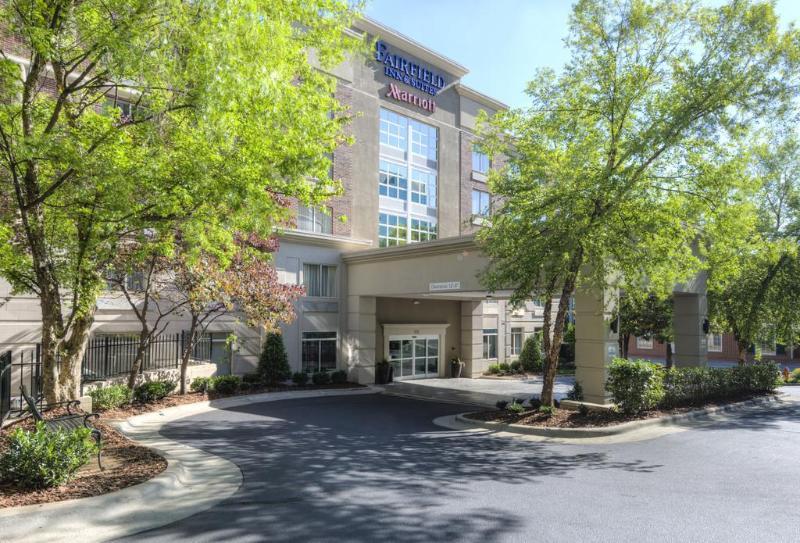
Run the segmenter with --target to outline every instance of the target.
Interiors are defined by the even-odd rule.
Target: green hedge
[[[174,381],[150,381],[142,384],[135,388],[134,393],[134,399],[141,403],[150,403],[164,398],[170,394],[175,389],[177,385]]]
[[[94,389],[89,392],[89,395],[92,399],[92,407],[96,410],[104,410],[117,408],[130,403],[132,396],[132,391],[127,385],[121,384],[117,384]]]
[[[61,430],[55,431],[46,430],[44,422],[38,422],[34,431],[18,428],[11,432],[8,439],[8,448],[0,457],[0,479],[26,488],[42,489],[61,485],[72,479],[76,471],[86,463],[97,450],[97,446],[90,438],[90,430],[86,428],[79,428],[72,431]]]
[[[774,391],[780,375],[780,370],[775,363],[764,362],[725,368],[710,368],[694,367],[666,369],[656,364],[641,360],[615,359],[609,368],[609,376],[606,383],[606,389],[622,411],[629,414],[656,408],[671,408],[681,406],[702,404],[711,401],[724,400],[748,395],[769,393]]]

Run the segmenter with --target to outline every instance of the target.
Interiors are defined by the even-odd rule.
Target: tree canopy
[[[236,234],[254,232],[265,237],[288,219],[287,197],[314,203],[339,191],[337,182],[329,178],[330,152],[347,140],[342,131],[348,115],[334,97],[335,80],[318,68],[331,68],[360,46],[347,30],[357,9],[344,0],[277,0],[266,3],[253,0],[67,0],[56,2],[9,0],[0,4],[0,33],[10,37],[0,51],[0,255],[0,273],[19,291],[34,292],[41,300],[45,388],[50,401],[71,396],[77,392],[80,362],[106,268],[116,260],[123,242],[161,243],[164,255],[173,252],[178,226],[182,244],[196,256],[207,253],[225,267],[236,252]]]
[[[537,296],[558,300],[554,319],[549,304],[545,309],[544,346],[547,360],[542,402],[551,403],[555,372],[569,300],[578,285],[604,287],[610,284],[667,293],[675,283],[686,279],[703,266],[697,243],[705,224],[730,202],[736,202],[747,179],[727,174],[728,168],[737,171],[736,145],[754,119],[788,109],[798,81],[799,41],[796,29],[782,31],[771,3],[734,0],[719,7],[708,7],[692,1],[655,0],[580,0],[574,5],[565,42],[572,56],[561,73],[540,69],[528,86],[531,107],[503,112],[485,121],[480,133],[483,147],[493,154],[508,157],[508,167],[490,173],[489,182],[498,204],[489,226],[478,235],[492,263],[483,278],[488,289],[514,288],[514,302]]]

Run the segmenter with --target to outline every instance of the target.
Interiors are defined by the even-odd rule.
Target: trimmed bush
[[[271,332],[267,334],[258,365],[258,372],[261,376],[263,381],[267,384],[273,385],[289,379],[291,375],[291,371],[288,363],[288,359],[281,333]]]
[[[519,361],[524,371],[529,372],[541,372],[543,369],[543,357],[539,335],[539,333],[536,333],[529,336],[524,343],[519,357]]]
[[[211,386],[215,393],[224,395],[235,394],[240,389],[242,382],[241,377],[234,375],[222,375],[222,376],[213,377]]]
[[[509,404],[509,402],[505,400],[498,400],[495,405],[498,410],[505,411]]]
[[[664,386],[661,368],[655,364],[642,360],[628,360],[617,358],[612,361],[609,367],[609,374],[605,386],[606,390],[610,392],[614,401],[623,413],[634,414],[657,407],[665,396]]]
[[[292,374],[292,380],[294,384],[299,386],[303,386],[307,384],[309,380],[309,374],[305,372],[297,372]]]
[[[205,393],[211,388],[212,378],[210,377],[197,377],[191,381],[190,386],[190,390],[194,392],[201,392]]]
[[[788,383],[800,383],[800,368],[798,368],[788,373],[788,379],[785,381]]]
[[[176,387],[176,383],[173,381],[150,381],[142,384],[135,388],[134,393],[134,399],[141,403],[150,403],[164,398],[170,394]]]
[[[580,383],[576,381],[573,386],[573,387],[567,394],[567,399],[575,401],[584,401],[584,395],[582,387]]]
[[[96,388],[89,392],[89,395],[92,399],[92,405],[95,410],[104,410],[117,408],[127,404],[131,401],[132,395],[132,391],[127,385],[121,384],[116,384],[100,388]]]
[[[90,430],[86,428],[79,428],[72,431],[47,431],[43,422],[37,422],[35,431],[18,428],[11,432],[8,438],[8,448],[0,457],[0,479],[26,488],[41,489],[59,486],[72,479],[76,471],[86,463],[97,451],[96,445],[90,438]]]
[[[513,413],[518,414],[519,414],[525,411],[525,409],[522,404],[515,401],[511,403],[507,406],[507,410]]]
[[[261,375],[257,373],[248,373],[250,374],[245,374],[241,376],[241,380],[243,384],[245,383],[253,385],[263,385],[263,380]]]
[[[336,384],[343,384],[347,382],[347,372],[343,370],[339,370],[333,372],[330,376],[331,383]]]
[[[321,371],[323,372],[317,372],[313,373],[312,377],[312,381],[314,385],[326,385],[330,383],[331,379],[330,374],[327,372]]]
[[[662,402],[663,407],[670,408],[680,406],[701,404],[711,400],[723,400],[748,395],[769,393],[775,390],[780,371],[776,364],[768,362],[755,363],[727,368],[703,368],[699,367],[683,368],[672,368],[664,371],[664,382],[665,396]]]
[[[519,373],[522,371],[522,367],[521,363],[517,360],[510,362],[510,368],[511,372],[515,373]]]
[[[511,369],[510,364],[506,363],[507,362],[503,362],[498,364],[499,368],[501,374],[505,374],[510,373]]]
[[[501,373],[500,365],[496,363],[494,363],[489,365],[485,373],[489,375],[497,375]]]

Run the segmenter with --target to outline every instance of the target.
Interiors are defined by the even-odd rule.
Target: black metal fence
[[[11,416],[18,415],[24,410],[22,398],[19,391],[21,384],[25,386],[32,396],[42,405],[42,369],[40,344],[33,348],[15,353],[11,351],[0,352],[0,422]],[[139,336],[101,336],[93,338],[88,343],[82,362],[82,383],[103,380],[129,374],[135,360],[139,347]],[[180,368],[181,356],[189,336],[185,332],[171,334],[164,334],[152,340],[147,347],[144,354],[141,371],[153,371]],[[220,348],[207,333],[196,342],[189,363],[199,363],[218,360],[221,353],[215,351]]]

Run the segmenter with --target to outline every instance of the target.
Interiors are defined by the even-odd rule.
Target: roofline
[[[380,248],[373,248],[365,250],[344,253],[341,257],[343,261],[349,264],[385,260],[392,260],[410,258],[435,254],[444,254],[480,250],[473,235],[442,238],[427,242],[413,243],[399,246]]]
[[[411,54],[430,64],[456,76],[459,79],[469,72],[467,68],[453,60],[430,49],[409,37],[366,16],[362,16],[354,22],[354,26],[358,29],[386,40],[396,45]]]
[[[468,98],[493,108],[497,111],[510,109],[508,105],[478,91],[459,82],[455,86],[457,92],[460,96]]]

